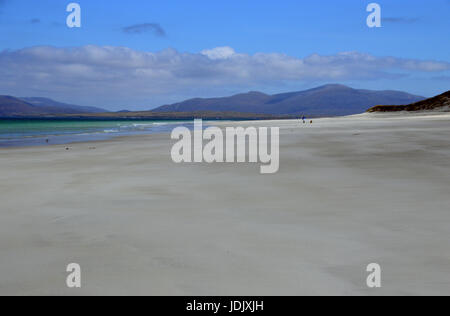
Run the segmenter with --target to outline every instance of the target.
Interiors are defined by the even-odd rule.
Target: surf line
[[[271,127],[269,136],[269,127],[249,127],[245,128],[241,127],[226,127],[223,132],[221,128],[212,126],[203,130],[203,121],[199,119],[194,121],[194,129],[193,136],[189,129],[185,127],[176,127],[171,134],[171,139],[179,141],[173,145],[171,152],[171,157],[174,163],[247,163],[260,163],[260,174],[273,174],[279,171],[279,127]]]

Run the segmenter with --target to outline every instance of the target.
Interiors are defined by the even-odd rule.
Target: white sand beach
[[[314,120],[313,124],[301,124],[297,121],[245,122],[219,123],[225,125],[280,126],[280,171],[272,175],[260,175],[259,164],[174,164],[169,156],[173,142],[168,134],[126,137],[106,141],[55,146],[0,149],[0,295],[345,295],[450,295],[450,115],[365,115]],[[66,288],[66,266],[74,261],[82,267],[82,289]],[[382,289],[369,289],[366,285],[366,265],[377,262],[382,268]]]

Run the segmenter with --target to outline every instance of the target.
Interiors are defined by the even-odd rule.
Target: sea
[[[48,120],[32,119],[28,120],[22,119],[8,119],[4,120],[0,120],[0,147],[15,147],[30,146],[57,145],[91,141],[107,140],[115,137],[133,135],[141,135],[171,132],[173,128],[180,126],[184,126],[192,130],[193,126],[193,121],[162,121],[144,120],[140,121],[134,120]]]

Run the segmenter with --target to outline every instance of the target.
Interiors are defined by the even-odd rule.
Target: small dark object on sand
[[[48,144],[49,143],[49,139],[46,139],[46,143]]]
[[[311,120],[310,123],[311,124],[314,122]]]

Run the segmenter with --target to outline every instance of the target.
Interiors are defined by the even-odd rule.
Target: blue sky
[[[263,1],[249,0],[207,1],[201,0],[129,1],[77,0],[82,9],[82,28],[70,29],[65,25],[67,14],[65,8],[72,1],[60,0],[0,0],[0,76],[4,72],[0,87],[0,93],[24,96],[49,96],[61,101],[119,109],[124,108],[143,109],[192,97],[220,96],[251,90],[261,90],[270,93],[304,89],[327,83],[343,83],[358,88],[402,90],[429,97],[447,90],[450,85],[450,0],[390,0],[384,1],[342,0],[303,1],[299,0]],[[368,28],[366,6],[371,2],[380,3],[382,10],[382,28]],[[109,63],[101,62],[101,58],[108,59]],[[43,50],[37,50],[43,46],[50,46]],[[19,75],[23,70],[27,75]]]

